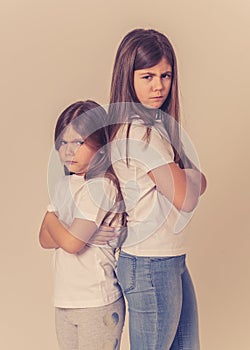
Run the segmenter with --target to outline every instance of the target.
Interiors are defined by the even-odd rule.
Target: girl
[[[107,143],[105,127],[106,113],[98,104],[92,101],[81,101],[73,104],[63,111],[57,122],[55,130],[55,147],[58,152],[66,174],[57,184],[50,209],[46,214],[40,230],[40,243],[43,248],[56,248],[55,253],[54,268],[55,272],[54,299],[56,322],[56,330],[60,349],[81,350],[119,349],[125,313],[124,300],[115,273],[115,249],[110,246],[102,248],[90,244],[93,234],[101,224],[124,226],[120,231],[118,246],[126,234],[124,207],[119,184],[111,166],[108,165],[108,156],[104,147]]]
[[[113,166],[119,180],[128,215],[128,235],[118,259],[118,278],[128,302],[130,342],[130,350],[199,350],[197,307],[193,285],[185,263],[186,249],[184,228],[191,216],[198,202],[199,196],[205,191],[206,181],[204,176],[185,154],[180,138],[178,86],[176,57],[172,45],[164,35],[154,30],[135,29],[126,35],[119,46],[115,60],[112,79],[109,113],[110,123],[109,132],[111,143],[111,157]]]

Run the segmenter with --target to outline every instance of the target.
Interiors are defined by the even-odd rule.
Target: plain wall
[[[156,29],[166,34],[174,45],[179,65],[181,98],[184,124],[198,151],[202,168],[208,179],[208,187],[190,224],[191,251],[188,256],[188,262],[196,289],[199,307],[201,343],[202,350],[230,350],[250,348],[249,330],[250,324],[249,290],[250,286],[249,239],[250,228],[249,195],[249,147],[248,143],[250,123],[249,107],[250,59],[250,3],[246,0],[190,0],[126,1],[42,0],[1,1],[0,24],[1,48],[1,186],[2,216],[0,265],[1,279],[0,348],[8,350],[31,350],[58,349],[54,329],[54,313],[52,302],[51,258],[52,252],[41,249],[38,243],[38,231],[48,200],[46,176],[49,155],[53,142],[53,129],[59,113],[69,104],[77,100],[91,98],[102,104],[108,103],[110,81],[115,52],[122,38],[128,31],[139,27]],[[123,340],[122,350],[129,350],[126,325]]]

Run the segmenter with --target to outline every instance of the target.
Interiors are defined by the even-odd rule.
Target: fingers
[[[119,227],[115,228],[110,226],[102,225],[95,233],[91,238],[89,241],[90,244],[98,246],[103,246],[107,245],[113,248],[117,247],[120,243],[124,241],[124,237],[126,237],[127,229],[126,227]]]
[[[114,232],[113,228],[108,229],[104,228],[104,231],[103,229],[103,225],[99,230],[98,229],[94,235],[93,235],[89,241],[89,243],[97,245],[105,245],[110,241],[114,240],[117,236],[117,234],[118,233]]]
[[[102,232],[102,231],[105,232],[114,232],[115,231],[115,227],[103,225],[101,227],[100,225],[99,231]]]

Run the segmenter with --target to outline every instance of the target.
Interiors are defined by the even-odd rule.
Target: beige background
[[[202,167],[208,178],[208,191],[202,199],[190,226],[191,251],[188,260],[196,288],[199,306],[202,350],[230,350],[250,348],[249,330],[250,324],[249,290],[250,286],[249,229],[249,145],[248,141],[250,125],[249,104],[250,60],[250,4],[248,0],[188,0],[128,1],[40,0],[15,0],[2,1],[0,14],[1,56],[1,187],[2,215],[0,267],[1,271],[1,293],[0,348],[8,350],[55,350],[57,346],[54,332],[50,262],[52,253],[41,249],[38,244],[37,233],[48,200],[46,179],[47,163],[52,144],[53,127],[58,114],[70,103],[79,99],[92,98],[103,104],[107,103],[113,61],[116,49],[122,37],[129,31],[137,27],[152,27],[165,33],[174,44],[179,62],[180,83],[184,124],[198,150]],[[128,350],[126,327],[122,350]]]

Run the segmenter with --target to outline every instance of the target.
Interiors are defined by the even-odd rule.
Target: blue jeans
[[[128,302],[129,320],[130,350],[199,350],[198,317],[196,300],[193,285],[189,273],[185,264],[185,255],[170,257],[140,257],[131,255],[121,252],[118,261],[118,279]]]

